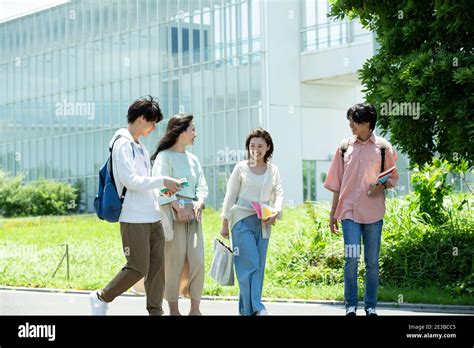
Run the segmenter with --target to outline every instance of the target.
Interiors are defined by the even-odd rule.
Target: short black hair
[[[371,123],[370,124],[370,130],[374,130],[376,125],[377,117],[377,113],[375,107],[371,104],[362,103],[358,103],[348,109],[347,114],[347,119],[349,120],[352,118],[353,121],[359,124],[367,122]]]
[[[163,120],[163,115],[159,106],[158,102],[154,100],[152,96],[147,97],[138,99],[131,104],[128,110],[127,119],[129,124],[133,123],[136,119],[142,116],[149,122],[154,121],[157,123]]]

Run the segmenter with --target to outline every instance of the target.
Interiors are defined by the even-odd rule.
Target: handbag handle
[[[215,240],[222,246],[228,250],[229,252],[233,254],[233,253],[232,249],[225,244],[224,241],[221,240],[217,238]]]

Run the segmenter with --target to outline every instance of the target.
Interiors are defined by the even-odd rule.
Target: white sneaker
[[[257,316],[265,316],[269,315],[269,314],[266,309],[261,309],[263,310],[258,311],[256,315]]]
[[[366,311],[366,315],[369,316],[378,316],[378,315],[375,308],[371,307],[370,307],[365,310]]]
[[[354,306],[350,306],[346,308],[346,316],[356,316],[356,307]]]
[[[98,291],[94,291],[89,296],[91,308],[91,312],[93,316],[103,316],[107,314],[108,307],[108,303],[105,302],[99,299],[98,295]]]

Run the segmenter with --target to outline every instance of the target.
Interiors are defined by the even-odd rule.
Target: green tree
[[[453,163],[467,162],[469,167],[473,166],[474,153],[472,143],[474,139],[474,58],[473,37],[474,21],[472,1],[462,0],[336,0],[333,4],[330,16],[338,19],[359,17],[363,26],[375,33],[379,48],[375,55],[367,61],[358,73],[365,87],[366,99],[377,107],[380,116],[378,122],[383,134],[390,132],[391,140],[397,147],[410,156],[412,162],[422,165],[430,161],[435,156]],[[382,115],[382,108],[390,103],[413,103],[420,106],[419,115],[406,116]]]

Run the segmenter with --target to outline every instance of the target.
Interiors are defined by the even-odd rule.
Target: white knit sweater
[[[282,216],[283,190],[280,175],[277,166],[269,162],[263,178],[263,182],[258,180],[255,174],[251,172],[247,159],[236,164],[232,173],[227,183],[227,187],[222,210],[221,217],[229,221],[229,226],[231,230],[237,222],[256,213],[252,208],[237,204],[239,200],[256,201],[260,203],[268,202],[278,213],[279,220]],[[263,238],[269,238],[271,233],[271,225],[264,225],[262,232]]]

